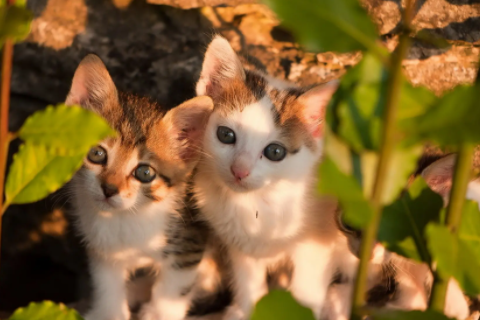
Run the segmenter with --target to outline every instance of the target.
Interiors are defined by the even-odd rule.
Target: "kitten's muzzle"
[[[108,198],[109,198],[119,193],[119,192],[118,188],[114,185],[106,183],[102,183],[101,186],[103,193],[107,199]]]

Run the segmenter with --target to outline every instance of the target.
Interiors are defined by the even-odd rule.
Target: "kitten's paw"
[[[247,320],[247,316],[246,315],[238,306],[234,305],[229,307],[228,307],[224,315],[223,320]]]

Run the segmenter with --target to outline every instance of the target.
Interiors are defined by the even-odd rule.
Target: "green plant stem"
[[[8,118],[10,99],[10,91],[13,55],[13,41],[8,38],[5,41],[3,48],[2,61],[1,86],[0,93],[0,256],[1,258],[1,253],[2,221],[3,213],[7,208],[3,206],[5,177],[6,169],[6,165],[8,153],[9,138],[8,129]],[[7,5],[13,5],[16,0],[7,0]]]
[[[365,299],[367,286],[368,268],[370,261],[373,247],[375,243],[381,218],[383,193],[388,180],[387,176],[395,146],[396,134],[396,121],[402,81],[402,61],[407,54],[410,43],[410,38],[405,32],[401,37],[397,49],[392,55],[387,86],[383,128],[378,167],[376,173],[372,194],[370,201],[372,207],[373,215],[369,225],[364,232],[360,249],[360,260],[354,289],[352,317],[356,318],[360,318],[361,309],[365,304]],[[407,29],[409,28],[411,19],[413,12],[414,1],[407,1],[404,20]]]
[[[473,144],[466,143],[461,146],[458,154],[452,185],[452,189],[450,195],[450,201],[447,209],[446,224],[452,234],[456,236],[461,217],[468,185],[471,177],[472,164],[475,147]],[[449,278],[445,278],[436,273],[430,301],[430,308],[443,313]],[[455,261],[456,257],[451,258]]]

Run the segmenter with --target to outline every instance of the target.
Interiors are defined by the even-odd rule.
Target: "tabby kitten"
[[[73,179],[74,207],[79,229],[87,246],[94,288],[91,310],[86,315],[86,320],[129,320],[130,313],[127,303],[126,282],[131,272],[140,267],[151,266],[160,271],[152,290],[152,299],[141,312],[141,319],[157,319],[168,320],[183,319],[188,310],[200,260],[204,251],[205,239],[204,229],[194,221],[195,212],[188,209],[186,194],[187,181],[196,163],[196,143],[202,135],[204,126],[212,108],[212,100],[207,97],[197,97],[169,111],[165,110],[143,98],[118,92],[102,61],[96,55],[88,55],[80,64],[75,73],[71,89],[66,101],[69,105],[76,104],[100,114],[117,132],[117,137],[106,139],[90,150],[82,167]]]
[[[208,95],[214,100],[214,108],[207,125],[203,142],[203,155],[198,165],[194,181],[194,193],[203,219],[207,221],[226,246],[233,269],[233,279],[234,303],[226,313],[225,319],[248,319],[255,303],[268,291],[267,276],[271,276],[279,266],[290,265],[293,271],[290,283],[286,283],[294,296],[304,305],[311,308],[318,319],[325,297],[326,291],[336,269],[333,259],[336,248],[344,248],[337,253],[340,259],[349,254],[345,238],[335,225],[335,215],[336,203],[329,199],[319,199],[314,194],[316,167],[322,152],[322,123],[326,106],[336,88],[336,83],[331,83],[310,89],[299,88],[275,81],[260,73],[244,69],[236,54],[225,39],[217,36],[208,47],[196,90],[198,95]]]

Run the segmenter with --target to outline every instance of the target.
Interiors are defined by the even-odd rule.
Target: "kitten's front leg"
[[[230,253],[233,271],[234,301],[232,305],[227,311],[224,317],[224,320],[248,320],[255,305],[268,291],[268,287],[266,281],[267,267],[265,263],[260,259],[255,258],[238,251],[234,251]]]
[[[332,252],[333,246],[328,245],[313,241],[306,241],[296,245],[292,252],[292,259],[294,266],[294,270],[291,285],[291,291],[293,296],[303,305],[312,309],[316,319],[319,319],[324,303],[326,293],[333,277],[334,269],[332,263]]]
[[[191,301],[191,293],[194,289],[197,274],[198,264],[185,266],[169,262],[162,266],[160,279],[155,284],[152,290],[152,300],[142,308],[141,320],[180,320],[186,317]]]
[[[95,257],[90,260],[90,266],[93,283],[93,293],[92,306],[85,316],[85,320],[129,320],[130,314],[126,297],[126,292],[125,285],[127,277],[127,273],[125,269],[108,261]]]

